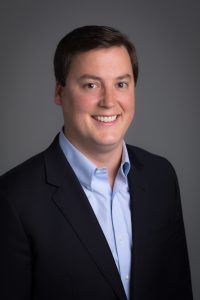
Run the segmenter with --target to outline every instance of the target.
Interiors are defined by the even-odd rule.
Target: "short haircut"
[[[119,31],[112,27],[104,26],[91,25],[77,28],[69,33],[61,39],[56,49],[54,60],[54,69],[56,81],[63,86],[65,86],[65,82],[70,68],[71,63],[75,55],[79,53],[88,51],[93,49],[104,48],[110,48],[114,46],[123,46],[127,49],[132,65],[134,80],[136,85],[138,77],[138,62],[135,47],[131,41],[127,37]]]

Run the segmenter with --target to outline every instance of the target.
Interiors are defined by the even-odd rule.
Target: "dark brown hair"
[[[69,71],[70,65],[75,54],[88,51],[93,49],[100,48],[109,48],[115,46],[124,46],[127,50],[129,54],[131,61],[132,65],[135,84],[136,84],[138,76],[138,62],[134,45],[129,40],[126,35],[123,34],[119,31],[111,27],[105,26],[101,26],[94,25],[90,26],[86,26],[78,28],[72,31],[62,38],[57,47],[54,58],[54,69],[56,80],[59,83],[63,86],[65,86],[65,82]]]

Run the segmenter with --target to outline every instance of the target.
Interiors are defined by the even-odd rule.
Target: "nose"
[[[112,87],[104,87],[100,96],[99,106],[101,107],[108,108],[112,108],[115,104],[116,100],[115,99],[116,96]]]

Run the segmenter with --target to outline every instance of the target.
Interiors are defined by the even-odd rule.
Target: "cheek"
[[[132,96],[127,97],[125,98],[123,104],[124,102],[124,109],[131,114],[134,113],[135,107],[135,98]]]
[[[96,97],[92,96],[93,95],[88,95],[81,93],[72,93],[70,99],[68,97],[68,101],[71,108],[75,113],[82,113],[90,111],[95,105],[96,101]]]
[[[126,118],[127,121],[129,125],[130,125],[130,124],[132,121],[134,117],[135,111],[135,101],[134,97],[130,97],[125,99],[127,100],[125,101],[124,102],[124,107],[123,107],[125,112]]]

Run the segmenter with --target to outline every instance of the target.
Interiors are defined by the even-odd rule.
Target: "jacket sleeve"
[[[5,196],[4,197],[0,191],[0,234],[1,238],[0,255],[0,300],[27,300],[31,299],[31,289],[32,275],[31,251],[28,240],[19,217],[16,212],[14,207]]]

